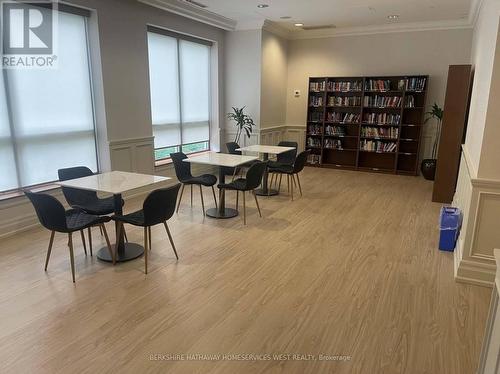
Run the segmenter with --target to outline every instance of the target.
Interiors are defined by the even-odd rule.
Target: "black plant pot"
[[[421,165],[421,170],[422,174],[426,180],[433,180],[435,179],[436,167],[437,160],[435,159],[423,159]]]

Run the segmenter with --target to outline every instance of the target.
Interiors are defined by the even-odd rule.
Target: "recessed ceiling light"
[[[259,8],[266,8],[270,6],[266,4],[265,4],[260,4],[256,6]]]
[[[289,16],[281,16],[280,19],[290,19],[293,17]]]
[[[305,24],[301,23],[295,23],[294,25],[298,27],[301,27]]]
[[[399,19],[399,15],[389,15],[387,18],[390,20],[397,20]]]

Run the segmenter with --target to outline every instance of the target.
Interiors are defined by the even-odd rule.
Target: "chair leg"
[[[87,256],[86,242],[85,239],[83,230],[80,230],[81,237],[84,250],[85,256]]]
[[[214,186],[211,186],[213,194],[215,205],[216,209],[218,208],[217,203],[216,195],[215,191]]]
[[[128,239],[126,231],[124,225],[123,227],[123,231],[125,242],[128,243]]]
[[[104,224],[101,224],[100,226],[104,234],[108,250],[112,259],[113,265],[117,264],[116,263],[116,254],[113,252],[108,235]],[[119,226],[121,226],[120,224]]]
[[[148,229],[148,242],[150,252],[152,250],[152,246],[151,231],[151,226],[149,226]]]
[[[296,180],[295,179],[294,174],[292,174],[291,177],[295,188],[297,188]]]
[[[280,174],[279,179],[278,191],[281,191],[282,175],[283,174]]]
[[[256,205],[257,206],[260,217],[262,218],[262,216],[260,208],[258,201],[257,196],[255,192],[255,190],[252,191],[252,192],[255,199]]]
[[[89,227],[88,230],[89,247],[91,257],[93,256],[92,239],[92,234],[91,227]]]
[[[296,174],[297,181],[299,188],[300,194],[302,197],[303,193],[302,195],[302,190],[300,181],[299,174]]]
[[[103,232],[101,226],[99,226],[101,237],[103,234]]]
[[[190,188],[190,197],[191,207],[193,207],[193,186],[191,183]]]
[[[70,255],[70,261],[71,265],[72,277],[73,283],[75,283],[75,272],[74,257],[73,246],[72,233],[68,233],[68,239]]]
[[[200,193],[202,207],[203,215],[205,215],[205,210],[204,201],[202,187],[203,186],[199,185]]]
[[[238,212],[239,204],[239,192],[240,191],[236,190],[237,195],[236,198],[236,209]]]
[[[232,182],[233,182],[238,171],[238,168],[235,167],[234,170],[232,177],[231,183]],[[221,183],[220,181],[219,183]]]
[[[164,222],[164,225],[167,232],[168,237],[177,260],[179,259],[176,249],[176,248],[173,241],[172,236],[168,227],[167,222]]]
[[[52,231],[51,234],[49,242],[49,244],[46,256],[45,269],[43,270],[47,271],[47,269],[50,257],[53,244],[54,237],[55,235],[55,231]]]
[[[293,182],[293,174],[288,176],[290,177],[288,178],[291,178],[292,180],[290,183],[291,193],[291,200],[293,201],[294,198],[293,193],[294,182]]]
[[[144,250],[145,266],[145,274],[149,273],[148,272],[148,228],[146,227],[144,227],[144,244],[145,252]]]
[[[178,200],[178,204],[177,206],[176,213],[178,213],[178,212],[182,198],[185,186],[186,185],[182,184],[181,189],[180,196]]]
[[[287,192],[290,193],[290,181],[289,174],[287,174]]]
[[[246,201],[245,194],[246,196],[246,191],[242,191],[243,199],[243,213],[244,221],[244,225],[246,225]]]

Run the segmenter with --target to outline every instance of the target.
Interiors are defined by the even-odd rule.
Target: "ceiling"
[[[296,29],[293,23],[301,22],[306,26],[334,25],[338,28],[351,28],[402,23],[414,23],[459,20],[468,20],[470,11],[473,0],[194,0],[207,6],[206,10],[223,16],[236,21],[240,25],[267,19],[276,22],[281,26],[290,30]],[[388,15],[399,15],[399,20],[393,21],[388,19]],[[268,8],[258,8],[257,4],[268,4]],[[288,16],[292,18],[287,20],[280,19],[284,16]]]

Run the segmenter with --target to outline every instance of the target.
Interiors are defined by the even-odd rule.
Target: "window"
[[[209,149],[210,109],[210,43],[192,38],[181,36],[167,31],[150,28],[148,34],[149,59],[151,102],[153,133],[155,137],[155,160],[167,159],[174,152],[194,153]]]
[[[58,12],[58,66],[54,69],[4,69],[0,75],[0,156],[2,168],[0,175],[0,192],[58,180],[57,169],[78,165],[86,165],[94,171],[98,169],[89,58],[87,38],[87,17],[67,12]]]

